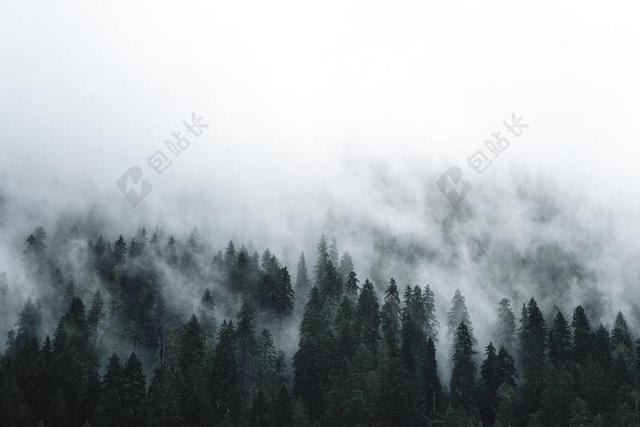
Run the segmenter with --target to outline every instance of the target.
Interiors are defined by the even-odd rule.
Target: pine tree
[[[113,251],[114,262],[117,264],[122,263],[125,259],[128,252],[127,244],[122,235],[121,234],[114,244],[114,253]]]
[[[498,384],[506,384],[512,387],[516,387],[516,379],[518,376],[513,357],[511,355],[505,347],[501,347],[498,353],[497,359],[498,375]]]
[[[593,416],[588,406],[587,402],[577,397],[573,402],[571,406],[571,417],[569,423],[569,427],[592,427],[592,420]]]
[[[240,415],[240,403],[239,405],[240,393],[238,387],[238,372],[236,357],[236,333],[232,322],[228,322],[224,320],[221,326],[218,335],[218,342],[214,354],[211,374],[210,385],[214,408],[214,417],[215,421],[219,422],[228,416],[232,419],[239,419]]]
[[[577,362],[583,362],[589,355],[591,350],[592,338],[591,327],[582,306],[577,306],[573,314],[572,326],[573,330],[572,355],[574,360]]]
[[[301,252],[297,266],[296,280],[295,287],[296,302],[302,302],[301,307],[303,307],[304,301],[306,301],[311,287],[311,283],[309,277],[304,252]]]
[[[326,398],[326,389],[329,379],[333,362],[332,357],[334,353],[332,349],[333,338],[329,325],[328,317],[324,309],[319,289],[315,286],[311,291],[310,298],[306,306],[300,329],[300,342],[293,362],[295,374],[294,393],[305,405],[308,409],[311,420],[318,419],[325,406]]]
[[[100,323],[105,317],[104,302],[101,294],[99,290],[94,294],[92,301],[90,309],[87,315],[87,323],[92,334],[94,334],[98,327]]]
[[[142,369],[142,365],[134,353],[131,354],[122,371],[120,404],[122,404],[121,410],[124,418],[124,425],[135,427],[147,425],[147,411],[146,402],[145,379]]]
[[[177,266],[178,262],[178,257],[176,240],[173,236],[169,236],[165,250],[165,256],[168,264],[173,267]]]
[[[410,390],[408,373],[404,369],[398,357],[391,357],[382,367],[380,390],[376,408],[378,423],[383,426],[409,426],[418,421],[418,418],[414,408],[411,404],[413,397]]]
[[[277,392],[280,386],[281,374],[279,363],[279,357],[274,344],[272,336],[268,329],[263,329],[257,339],[256,350],[257,387],[265,392],[267,396],[274,396]]]
[[[204,335],[196,316],[192,315],[190,319],[182,328],[180,335],[179,353],[178,364],[181,382],[178,388],[180,411],[180,416],[187,424],[196,426],[205,424],[208,403],[206,397]]]
[[[424,412],[428,420],[435,420],[441,412],[443,405],[443,394],[437,366],[435,344],[432,338],[428,338],[426,346],[425,359],[423,363],[423,379],[422,386],[423,404]]]
[[[453,336],[457,333],[457,329],[461,323],[464,323],[471,336],[474,343],[475,343],[475,338],[473,338],[473,330],[468,311],[466,306],[465,299],[462,295],[459,290],[456,289],[452,302],[452,306],[448,314],[448,319],[447,323],[448,329],[447,336]]]
[[[494,345],[490,342],[485,349],[485,358],[482,362],[480,369],[481,377],[481,383],[479,388],[478,399],[480,411],[480,416],[483,425],[494,425],[495,413],[497,406],[497,401],[498,375],[497,356]]]
[[[274,426],[289,427],[293,427],[293,410],[291,401],[288,390],[285,384],[282,384],[279,391],[274,405],[272,421]]]
[[[101,418],[104,419],[105,425],[114,426],[125,426],[125,414],[123,404],[123,375],[122,366],[119,358],[114,352],[109,360],[106,372],[103,379],[102,404]]]
[[[240,389],[248,396],[249,391],[251,391],[257,382],[257,376],[256,355],[257,351],[256,326],[256,310],[251,300],[245,299],[238,314],[236,334],[236,340],[238,359],[238,379]]]
[[[524,391],[529,413],[534,412],[538,409],[541,398],[543,386],[543,380],[546,364],[546,341],[547,331],[543,316],[539,309],[535,299],[531,298],[526,309],[526,314],[523,318],[523,326],[521,334],[521,357],[525,381],[525,387]]]
[[[513,351],[515,347],[515,331],[516,327],[514,314],[511,308],[510,300],[506,298],[502,298],[498,304],[497,314],[498,320],[495,335],[495,341],[497,346],[504,346],[508,351]]]
[[[276,298],[273,305],[275,312],[281,316],[285,316],[290,314],[293,312],[294,300],[294,292],[291,286],[291,279],[287,267],[283,267],[278,270]]]
[[[569,361],[571,354],[571,333],[569,326],[561,312],[558,311],[549,332],[549,360],[557,367],[558,367]]]
[[[350,274],[354,269],[354,264],[352,258],[348,252],[344,252],[340,260],[338,271],[340,280],[345,285],[349,279]]]
[[[354,325],[355,312],[355,308],[350,298],[344,296],[337,310],[334,321],[335,327],[335,368],[338,373],[346,375],[353,357],[358,347],[357,332]]]
[[[356,309],[355,322],[355,327],[359,337],[359,341],[364,344],[374,357],[378,354],[380,338],[380,323],[379,302],[373,284],[367,279],[364,284],[359,296]]]
[[[632,350],[632,342],[626,320],[622,312],[618,312],[614,324],[611,334],[611,347],[615,352],[619,346],[624,346],[627,350]]]
[[[398,288],[394,279],[392,278],[385,292],[385,298],[381,313],[381,320],[382,332],[384,339],[386,351],[391,355],[395,355],[399,351],[400,337],[400,329],[401,309]]]
[[[413,289],[410,286],[405,289],[404,300],[404,305],[401,315],[401,338],[400,357],[404,368],[412,381],[412,386],[417,387],[420,376],[419,371],[421,362],[425,356],[425,348],[426,338],[423,327],[425,319],[424,312],[424,307],[422,301],[420,288]],[[417,392],[417,390],[412,391]]]
[[[345,288],[346,295],[354,300],[356,299],[360,288],[358,284],[359,282],[356,275],[355,271],[351,271],[348,276],[346,283]]]
[[[141,244],[138,243],[135,238],[132,238],[130,242],[128,252],[128,256],[131,258],[135,258],[140,256],[142,252],[142,248]]]
[[[593,357],[595,362],[597,362],[604,371],[608,371],[611,365],[611,358],[612,360],[610,337],[608,330],[602,325],[600,325],[594,334],[593,349]]]
[[[339,296],[342,290],[337,271],[337,265],[332,263],[331,257],[325,236],[322,236],[318,244],[317,253],[317,260],[315,268],[315,284],[320,291],[322,296],[332,298]]]
[[[261,389],[255,394],[251,409],[251,415],[250,419],[251,423],[251,426],[260,427],[266,427],[269,425],[267,419],[269,410],[268,406],[269,406],[264,393]]]
[[[435,342],[439,341],[438,340],[438,331],[439,323],[436,315],[435,296],[429,285],[427,285],[423,293],[423,298],[425,317],[425,333],[426,337],[431,339]]]
[[[213,344],[215,340],[215,302],[212,294],[209,289],[205,289],[200,301],[200,308],[198,320],[203,332],[204,345],[205,349],[205,353],[210,354],[213,350]]]
[[[453,356],[453,366],[450,385],[450,397],[452,406],[460,406],[467,410],[471,410],[475,408],[475,398],[474,400],[476,366],[473,360],[475,352],[473,349],[473,339],[467,325],[462,321],[457,329],[455,338]]]
[[[335,236],[332,236],[331,243],[329,249],[329,260],[336,269],[339,267],[339,252],[337,242]]]

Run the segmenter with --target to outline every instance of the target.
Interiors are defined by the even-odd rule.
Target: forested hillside
[[[497,321],[491,332],[491,342],[478,342],[464,295],[451,288],[452,301],[437,301],[431,286],[396,282],[376,283],[359,275],[349,253],[339,254],[337,244],[322,237],[312,260],[301,255],[294,273],[267,249],[261,254],[231,241],[218,251],[195,232],[180,239],[157,228],[153,233],[141,228],[134,236],[92,236],[73,227],[63,239],[50,237],[38,227],[20,248],[26,273],[36,287],[27,300],[10,285],[11,276],[0,276],[0,322],[15,326],[8,332],[0,364],[0,426],[448,426],[640,426],[640,341],[621,312],[605,326],[579,304],[571,313],[558,308],[542,312],[533,294],[527,301],[496,300]],[[438,307],[448,305],[446,322],[438,322]],[[22,307],[16,318],[12,314],[17,303]]]

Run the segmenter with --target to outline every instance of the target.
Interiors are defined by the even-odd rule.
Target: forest
[[[72,227],[64,239],[79,242],[70,252],[73,263],[60,255],[59,239],[52,238],[39,226],[26,238],[20,250],[25,270],[38,291],[23,299],[11,290],[10,276],[0,274],[0,321],[10,325],[0,360],[0,426],[530,426],[640,426],[640,341],[621,311],[605,325],[580,304],[568,313],[559,308],[543,312],[533,294],[525,301],[495,300],[496,321],[490,342],[478,342],[464,295],[452,287],[445,325],[438,321],[436,297],[430,286],[396,282],[376,283],[359,275],[349,253],[339,254],[335,240],[321,237],[312,263],[301,254],[294,274],[269,249],[260,254],[250,247],[230,242],[213,251],[195,231],[181,239],[158,229],[108,239]],[[181,298],[174,290],[183,286],[191,290],[195,302],[180,310]],[[16,317],[10,307],[19,302]]]

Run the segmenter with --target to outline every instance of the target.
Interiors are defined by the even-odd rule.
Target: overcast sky
[[[640,71],[638,11],[633,2],[538,1],[436,2],[325,1],[217,2],[112,1],[102,5],[77,1],[50,2],[4,1],[0,17],[0,110],[3,126],[0,172],[6,187],[75,205],[98,197],[122,212],[154,212],[179,197],[190,200],[213,200],[223,213],[245,209],[244,218],[255,216],[255,208],[283,215],[293,205],[329,194],[338,204],[364,189],[352,177],[370,167],[436,176],[452,165],[460,165],[476,187],[509,179],[514,172],[546,177],[624,213],[635,212],[638,196],[637,142],[639,134]],[[531,126],[480,176],[467,167],[467,160],[513,111]],[[148,167],[146,161],[194,111],[212,125],[160,176]],[[140,165],[154,190],[137,210],[130,209],[114,182],[131,165]]]

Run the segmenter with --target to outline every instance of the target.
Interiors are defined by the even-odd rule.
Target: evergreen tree
[[[455,338],[453,356],[452,358],[453,364],[450,386],[450,399],[453,406],[460,406],[466,410],[471,411],[475,409],[475,401],[474,397],[475,387],[475,375],[476,367],[473,360],[475,352],[473,349],[473,339],[467,325],[462,321],[457,329]]]
[[[315,284],[320,291],[322,296],[333,298],[339,296],[342,290],[337,271],[337,265],[332,263],[331,256],[325,236],[322,236],[317,248],[317,260],[315,268]]]
[[[332,358],[333,352],[332,347],[333,339],[326,311],[324,309],[319,289],[315,287],[311,291],[310,298],[306,306],[300,329],[300,342],[293,363],[295,372],[294,391],[295,395],[302,400],[309,412],[309,417],[313,420],[317,419],[324,409],[326,400],[326,392],[333,362]]]
[[[177,390],[179,402],[180,417],[189,425],[198,426],[206,424],[207,407],[208,403],[206,397],[204,335],[196,316],[192,315],[190,319],[183,327],[180,336],[180,351],[178,361],[180,383]]]
[[[380,323],[379,302],[373,284],[367,279],[364,284],[359,296],[356,309],[355,322],[355,327],[359,337],[359,341],[364,344],[374,357],[377,355],[379,349],[378,347],[380,339]]]
[[[122,366],[119,357],[114,353],[110,358],[108,363],[107,370],[104,376],[103,383],[101,420],[104,419],[104,425],[111,426],[125,426],[125,414],[123,404],[123,377]]]
[[[426,346],[425,359],[423,365],[423,403],[424,413],[428,420],[435,420],[441,412],[443,405],[443,393],[437,367],[435,343],[432,338],[428,338]]]
[[[448,329],[447,336],[454,336],[457,332],[460,323],[464,323],[471,336],[474,343],[475,343],[475,339],[473,337],[473,330],[468,311],[466,306],[465,299],[462,295],[459,290],[456,289],[452,302],[452,306],[448,314],[448,319],[447,323]]]
[[[245,298],[238,314],[238,319],[236,333],[236,337],[239,386],[246,396],[255,386],[257,382],[257,373],[256,356],[257,352],[256,323],[256,311],[252,302]]]
[[[353,261],[351,257],[348,252],[344,252],[340,260],[338,271],[340,280],[345,285],[349,279],[351,273],[354,269]]]
[[[236,357],[236,333],[232,322],[228,322],[224,320],[221,326],[218,335],[218,342],[214,354],[211,372],[210,387],[213,400],[214,412],[214,420],[219,423],[227,417],[233,420],[238,420],[240,416],[240,392],[238,386],[238,372]]]
[[[297,266],[295,289],[296,301],[306,301],[311,285],[308,273],[308,269],[306,264],[306,260],[303,252],[301,252]]]
[[[98,289],[94,295],[92,300],[90,309],[87,315],[87,323],[92,333],[95,333],[100,323],[105,317],[104,302],[101,293]]]
[[[632,347],[632,341],[630,335],[628,326],[625,318],[622,312],[618,312],[614,324],[611,334],[611,346],[614,351],[620,346],[624,346],[631,351]]]
[[[331,243],[329,249],[329,260],[336,269],[339,267],[339,252],[337,242],[335,236],[332,236]]]
[[[437,330],[439,326],[436,314],[435,296],[429,285],[427,285],[423,293],[423,298],[425,318],[425,333],[426,337],[431,339],[435,342],[439,341],[438,340],[438,334]]]
[[[498,385],[506,384],[512,387],[516,387],[516,379],[518,375],[515,366],[513,357],[511,355],[505,347],[501,347],[498,353],[497,359],[498,377]]]
[[[413,400],[411,395],[408,374],[404,369],[398,357],[391,357],[382,367],[380,390],[377,407],[377,418],[380,426],[406,426],[415,425],[418,421],[415,409],[411,404]]]
[[[210,354],[213,349],[213,344],[215,340],[215,302],[212,294],[209,289],[205,289],[200,302],[199,323],[203,331],[203,337],[204,341],[205,353]]]
[[[114,248],[113,257],[116,264],[122,263],[125,259],[128,252],[127,244],[122,235],[121,234],[114,244]]]
[[[495,334],[495,339],[496,345],[505,347],[509,351],[513,351],[515,347],[515,317],[511,307],[510,299],[502,298],[498,304],[497,314],[498,316],[497,326]]]
[[[351,271],[348,276],[345,287],[346,295],[355,300],[357,296],[360,289],[358,285],[359,281],[355,272],[356,271]]]
[[[572,326],[573,332],[572,352],[573,358],[576,362],[583,362],[589,355],[591,350],[592,338],[591,327],[582,306],[577,306],[573,314]]]
[[[497,392],[500,382],[500,378],[498,364],[498,357],[492,342],[485,348],[485,358],[480,368],[481,373],[482,383],[480,405],[480,414],[484,425],[493,425],[495,420],[495,414],[498,405]]]
[[[267,329],[263,329],[257,339],[256,350],[257,388],[265,392],[267,396],[276,396],[281,383],[282,375],[279,357],[275,347],[271,333]]]
[[[398,288],[394,279],[392,278],[385,292],[385,298],[381,313],[381,323],[384,340],[386,347],[386,351],[390,354],[395,354],[399,351],[400,337],[400,329],[401,309]]]
[[[289,427],[293,427],[293,411],[292,404],[288,390],[285,384],[282,384],[279,391],[274,405],[272,421],[274,426]]]
[[[355,308],[350,298],[344,296],[341,303],[338,307],[334,321],[335,325],[335,360],[337,372],[346,375],[349,368],[351,360],[355,354],[358,347],[358,334],[354,327],[355,315]]]
[[[525,382],[524,393],[528,408],[528,413],[535,412],[538,408],[540,403],[544,381],[543,381],[546,364],[546,341],[547,331],[543,316],[539,309],[536,300],[531,298],[526,309],[526,313],[523,317],[523,326],[521,334],[521,357]]]
[[[569,361],[571,353],[571,333],[569,326],[561,312],[558,311],[549,331],[549,360],[557,367],[558,367]]]
[[[593,352],[594,361],[600,364],[601,367],[604,371],[608,371],[611,365],[611,357],[612,359],[610,337],[608,330],[602,325],[600,325],[594,335],[593,348]]]
[[[145,377],[142,371],[142,365],[134,353],[131,354],[122,371],[120,397],[121,409],[123,416],[124,425],[134,427],[147,425],[147,413],[146,400]]]
[[[262,390],[259,390],[254,397],[251,409],[251,416],[250,420],[252,426],[259,427],[266,427],[269,425],[267,419],[269,410],[268,406],[269,406],[264,393]]]

